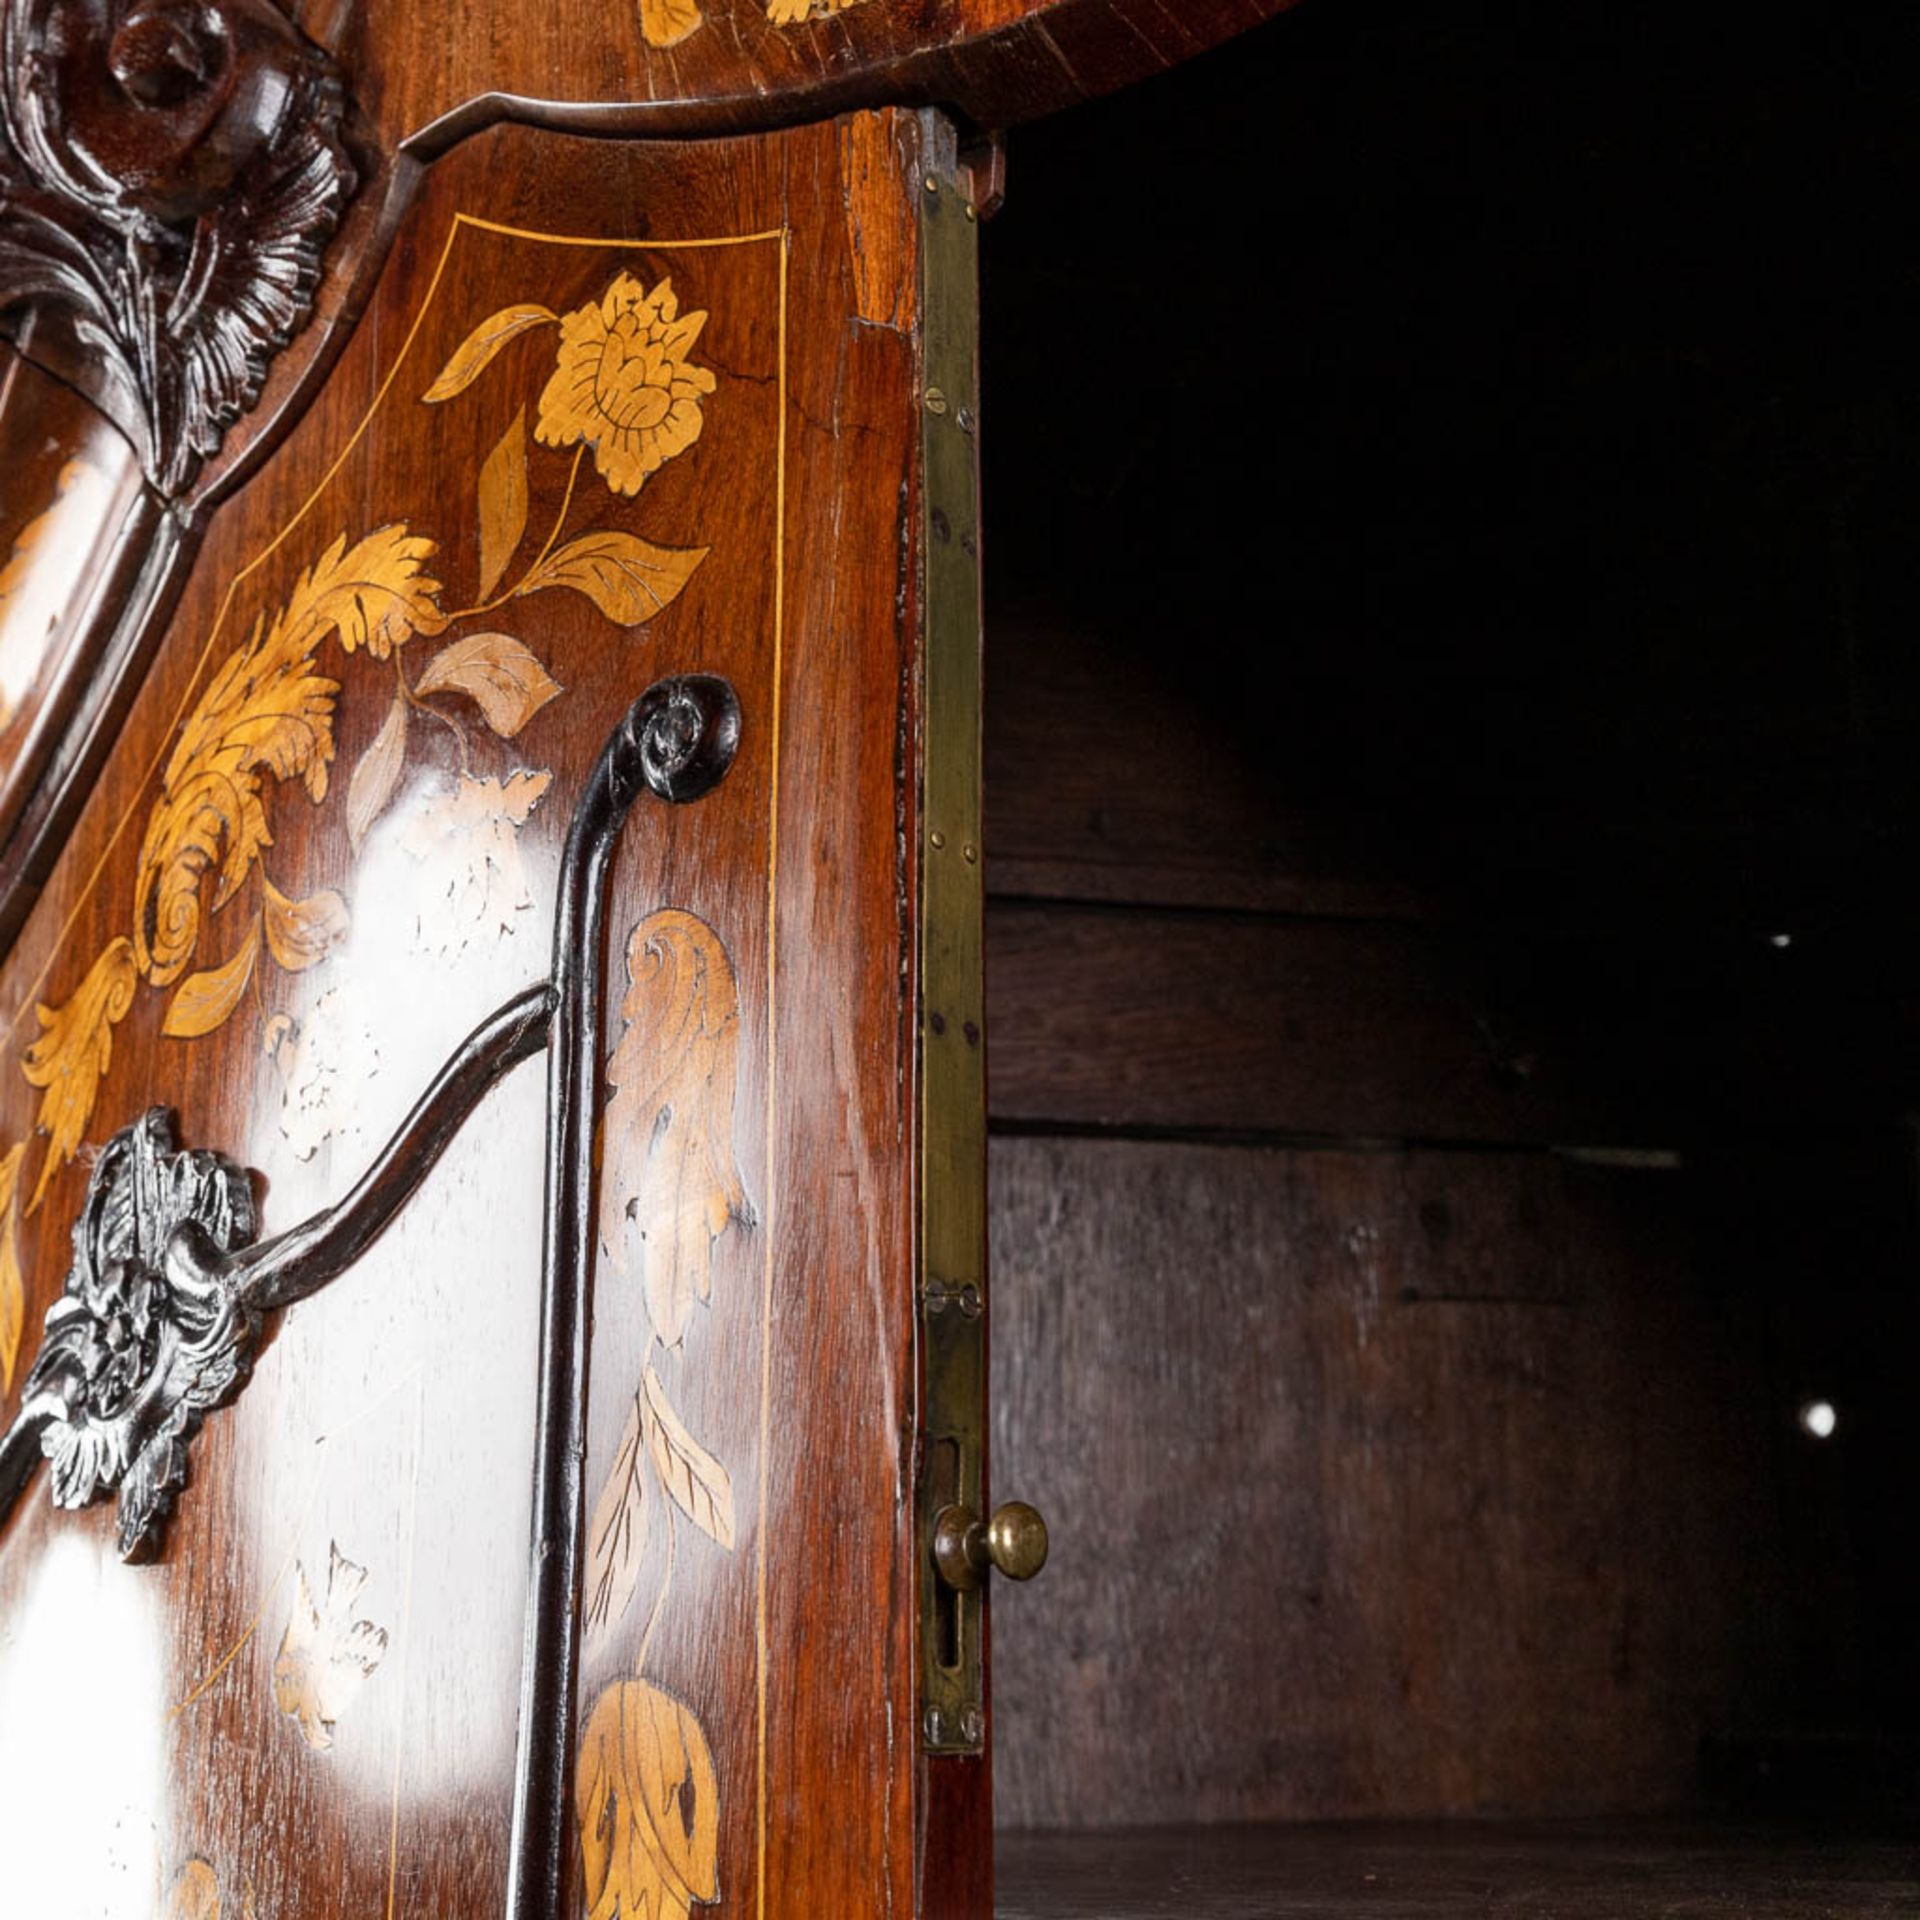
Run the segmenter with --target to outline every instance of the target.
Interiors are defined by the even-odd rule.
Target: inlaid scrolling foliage
[[[609,1067],[600,1240],[607,1271],[639,1279],[653,1334],[618,1449],[590,1520],[585,1605],[589,1648],[603,1643],[635,1598],[650,1533],[665,1530],[664,1570],[630,1675],[605,1687],[587,1716],[575,1773],[588,1920],[670,1920],[718,1900],[718,1779],[708,1741],[694,1711],[646,1676],[648,1653],[670,1593],[681,1518],[729,1554],[736,1546],[733,1486],[728,1469],[693,1434],[673,1405],[658,1362],[685,1345],[695,1302],[711,1302],[713,1246],[732,1224],[752,1226],[753,1215],[732,1149],[739,1024],[737,985],[725,946],[712,928],[692,913],[668,908],[641,921],[629,938],[622,1033]]]
[[[519,870],[511,841],[553,776],[510,765],[497,775],[478,769],[464,704],[498,740],[511,741],[564,690],[529,644],[506,629],[505,609],[533,594],[562,589],[582,596],[614,625],[640,629],[677,599],[710,550],[661,546],[620,527],[589,525],[567,535],[587,451],[614,498],[625,498],[698,439],[716,376],[690,359],[707,314],[680,314],[672,288],[618,273],[597,301],[563,317],[538,304],[504,308],[471,331],[421,398],[436,407],[467,391],[513,338],[552,325],[562,336],[529,439],[523,406],[482,463],[476,481],[477,559],[473,602],[453,609],[434,570],[437,541],[399,520],[354,540],[340,532],[299,575],[279,607],[261,613],[200,694],[166,762],[141,844],[127,931],[109,940],[66,1001],[35,1008],[41,1032],[22,1057],[22,1074],[40,1093],[36,1124],[46,1143],[27,1212],[38,1207],[54,1174],[78,1152],[111,1061],[113,1029],[130,1011],[139,981],[170,994],[161,1032],[188,1041],[220,1029],[252,997],[270,1036],[275,1032],[260,983],[263,962],[295,974],[322,962],[350,931],[349,904],[331,888],[302,897],[274,880],[269,802],[278,787],[296,785],[316,808],[331,795],[345,660],[379,666],[390,689],[384,720],[347,776],[343,823],[356,849],[398,793],[416,715],[431,717],[455,754],[430,811],[477,839],[479,913]],[[511,563],[527,549],[534,443],[573,455],[556,520],[516,575]],[[0,1373],[12,1366],[6,1246],[0,1241]],[[218,958],[203,953],[214,921],[238,932]],[[443,641],[415,678],[406,664],[432,640]],[[17,1223],[18,1200],[7,1201],[0,1236]],[[342,662],[322,660],[330,640]]]
[[[280,609],[257,617],[247,639],[228,656],[190,712],[161,777],[161,791],[149,814],[137,864],[129,934],[110,939],[78,991],[61,1006],[36,1009],[42,1032],[23,1058],[23,1073],[42,1092],[37,1121],[48,1140],[32,1204],[37,1207],[53,1174],[72,1157],[88,1125],[101,1080],[111,1064],[113,1027],[130,1011],[138,979],[159,990],[176,986],[161,1031],[187,1040],[223,1025],[242,1001],[270,924],[275,962],[297,970],[318,962],[347,926],[346,903],[330,890],[301,901],[277,888],[263,868],[273,838],[266,813],[267,783],[298,782],[316,806],[328,796],[339,681],[319,671],[316,650],[331,635],[344,653],[383,658],[416,633],[437,633],[447,624],[437,601],[441,583],[424,570],[434,544],[396,522],[351,545],[340,535],[303,571]],[[252,887],[261,882],[255,909],[235,950],[211,969],[187,975],[210,919]]]
[[[343,651],[385,658],[415,633],[436,634],[445,624],[437,599],[441,583],[423,570],[434,543],[397,524],[381,528],[349,550],[342,535],[299,578],[290,599],[270,623],[259,620],[247,642],[230,657],[189,717],[162,777],[162,797],[150,815],[135,888],[133,935],[136,968],[157,988],[173,984],[195,955],[202,924],[203,880],[215,877],[210,912],[217,912],[245,886],[272,841],[264,804],[263,779],[299,780],[316,806],[326,798],[334,750],[333,715],[341,683],[316,671],[315,650],[330,631]],[[281,908],[280,923],[318,928],[341,925],[344,915],[336,894]],[[325,944],[285,939],[280,947],[302,967],[323,956]],[[166,1030],[191,1038],[210,1027],[181,1015],[178,1000]],[[263,911],[248,938],[257,945],[266,918]]]

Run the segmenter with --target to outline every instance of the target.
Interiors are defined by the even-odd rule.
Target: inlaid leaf
[[[163,1035],[183,1039],[202,1037],[223,1025],[239,1005],[253,976],[261,941],[262,917],[256,912],[242,946],[222,966],[190,974],[175,991],[162,1025]]]
[[[563,691],[530,649],[511,635],[486,631],[456,640],[434,657],[415,690],[422,695],[445,691],[461,692],[474,700],[494,733],[512,739],[541,708]]]
[[[479,567],[476,598],[483,601],[491,593],[524,535],[528,514],[528,493],[525,409],[521,408],[482,466],[478,489]]]
[[[296,1721],[307,1745],[317,1751],[331,1748],[335,1726],[387,1651],[387,1632],[354,1615],[369,1574],[332,1544],[325,1592],[316,1600],[303,1567],[297,1567],[297,1591],[273,1670],[274,1696],[281,1711]]]
[[[347,906],[339,892],[325,888],[302,900],[291,900],[268,880],[264,881],[264,919],[267,944],[276,963],[287,972],[299,972],[315,964],[346,936],[350,923]]]
[[[737,990],[730,960],[718,934],[699,917],[679,909],[662,909],[644,919],[631,934],[626,955],[630,986],[621,1006],[625,1027],[608,1069],[613,1092],[605,1111],[601,1240],[614,1266],[628,1273],[638,1267],[654,1331],[668,1348],[681,1342],[694,1302],[710,1299],[713,1243],[734,1219],[750,1225],[752,1216],[732,1148],[739,1019]]]
[[[736,1546],[731,1478],[722,1464],[695,1441],[670,1403],[654,1366],[647,1364],[643,1384],[647,1449],[665,1491],[697,1527],[729,1552]]]
[[[164,1920],[220,1920],[221,1904],[217,1878],[211,1866],[203,1859],[196,1858],[188,1861],[174,1882],[167,1899]]]
[[[104,948],[77,992],[59,1008],[35,1007],[41,1033],[22,1058],[22,1072],[30,1084],[42,1090],[36,1123],[48,1136],[48,1146],[28,1212],[36,1210],[54,1173],[71,1158],[89,1123],[100,1080],[111,1065],[112,1029],[128,1012],[137,978],[133,945],[122,936]]]
[[[651,46],[663,48],[679,44],[701,25],[702,14],[697,0],[640,0],[640,17],[643,36]]]
[[[523,595],[554,587],[566,587],[587,596],[607,618],[623,626],[634,626],[651,619],[676,599],[709,552],[708,548],[675,549],[656,546],[624,532],[604,531],[585,534],[554,551],[532,569],[516,591]]]
[[[25,1285],[19,1258],[17,1191],[26,1142],[22,1141],[0,1158],[0,1215],[4,1215],[4,1226],[0,1228],[0,1392],[11,1391],[26,1317]]]
[[[609,1687],[599,1695],[584,1729],[576,1769],[576,1801],[589,1920],[665,1920],[718,1900],[718,1782],[711,1754],[699,1722],[689,1709],[649,1682],[633,1678]]]
[[[585,1612],[589,1640],[597,1638],[624,1614],[636,1587],[650,1527],[645,1467],[647,1456],[642,1444],[643,1402],[636,1393],[609,1476],[594,1509],[588,1532],[589,1559],[585,1587]]]
[[[414,633],[436,634],[446,625],[436,600],[442,584],[425,573],[423,564],[436,550],[432,539],[410,534],[404,523],[392,523],[367,536],[348,552],[341,537],[317,566],[310,616],[323,628],[336,627],[341,647],[349,654],[363,647],[375,658],[384,658]]]
[[[358,850],[368,831],[392,798],[404,767],[410,709],[403,695],[397,694],[373,743],[362,756],[349,781],[346,812],[350,844]]]
[[[454,352],[422,398],[427,403],[442,403],[466,389],[512,339],[536,326],[557,322],[557,315],[539,304],[519,304],[500,309],[478,325]]]

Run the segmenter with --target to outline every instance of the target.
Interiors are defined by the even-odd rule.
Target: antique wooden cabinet
[[[1899,1726],[1920,1675],[1829,1644],[1897,1638],[1912,1586],[1883,1514],[1920,1464],[1894,1407],[1919,1332],[1883,1127],[1817,1150],[1781,1116],[1844,1081],[1859,1108],[1884,1027],[1810,1076],[1812,1015],[1780,1085],[1738,1070],[1775,1001],[1720,1035],[1662,1004],[1650,1041],[1594,1007],[1625,943],[1566,958],[1484,911],[1453,941],[1410,878],[1424,783],[1413,641],[1356,701],[1330,662],[1367,621],[1315,603],[1302,555],[1336,523],[1418,529],[1431,497],[1395,519],[1379,393],[1418,386],[1396,327],[1429,316],[1375,267],[1391,233],[1423,283],[1464,194],[1423,197],[1473,32],[1278,0],[491,0],[439,13],[327,0],[4,0],[0,75],[0,1914],[249,1920],[456,1912],[533,1920],[1666,1913],[1808,1919],[1920,1910]],[[1295,771],[1323,749],[1357,765],[1388,720],[1405,775],[1392,859],[1323,844]],[[1812,1749],[1869,1756],[1841,1811],[1871,1831],[1686,1826]],[[1065,133],[1036,130],[1011,215],[1001,131],[1096,97]],[[1791,1263],[1813,1243],[1857,1272],[1835,1307]],[[1285,237],[1304,298],[1282,343],[1270,279]],[[1496,413],[1525,356],[1496,343],[1477,410]],[[982,700],[983,543],[1003,539]],[[1054,1563],[1003,1615],[992,1689],[989,1597]],[[1482,366],[1461,330],[1418,364]]]
[[[0,579],[0,910],[6,1091],[0,1095],[0,1858],[9,1912],[134,1915],[986,1915],[991,1903],[984,1579],[1038,1570],[1045,1531],[1029,1509],[987,1507],[975,257],[980,213],[998,192],[993,129],[1167,64],[1272,9],[1121,0],[676,0],[421,11],[252,0],[24,0],[5,9],[0,219],[6,568]]]

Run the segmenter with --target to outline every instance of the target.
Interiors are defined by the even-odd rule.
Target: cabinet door
[[[88,779],[0,972],[0,1483],[0,1905],[41,1916],[716,1915],[985,1915],[988,1871],[979,1622],[935,1608],[922,1472],[922,1265],[947,1248],[940,1380],[946,1491],[979,1496],[978,1432],[979,1035],[972,213],[943,120],[889,110],[740,139],[650,144],[495,123],[393,173],[377,262],[330,316],[337,356],[178,527],[182,561],[139,605],[124,717]],[[929,1725],[921,1656],[939,1653],[949,1710]]]

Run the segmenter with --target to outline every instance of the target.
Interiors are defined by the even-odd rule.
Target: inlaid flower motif
[[[557,365],[540,398],[536,439],[554,449],[582,443],[593,448],[597,470],[613,492],[636,495],[647,477],[698,440],[703,424],[701,397],[715,391],[716,375],[688,359],[708,316],[704,310],[680,316],[670,280],[663,279],[650,293],[637,278],[622,272],[598,301],[563,316]]]

